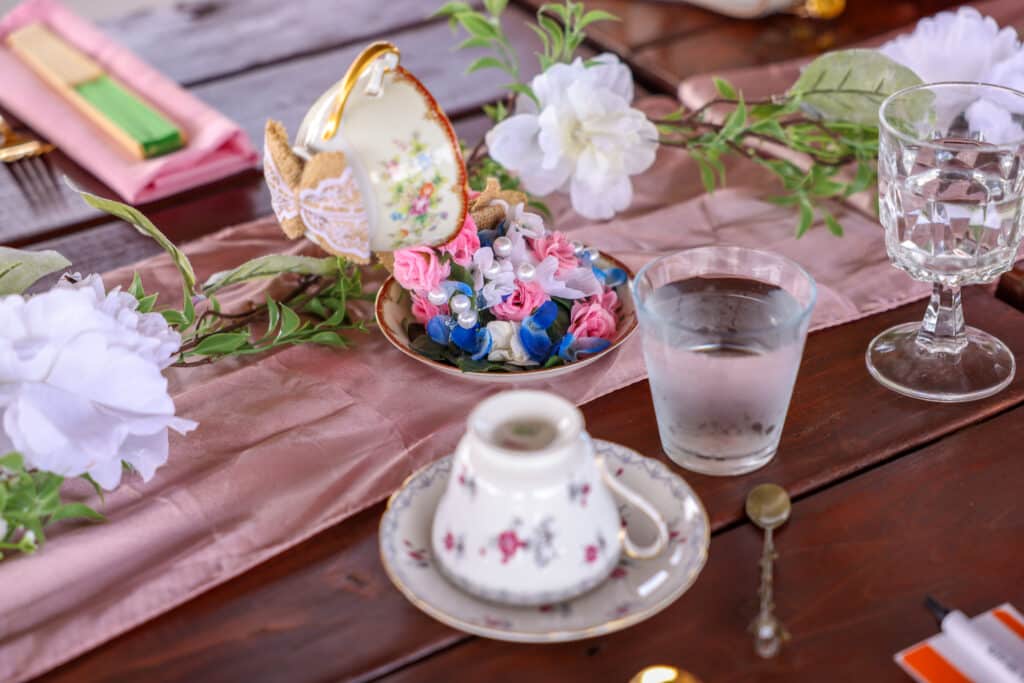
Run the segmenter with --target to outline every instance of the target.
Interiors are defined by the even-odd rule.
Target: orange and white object
[[[897,664],[913,679],[919,683],[1000,683],[1005,680],[1013,681],[1024,680],[1024,617],[1008,602],[972,618],[956,619],[957,613],[950,613],[943,621],[943,632],[898,653],[894,657]],[[1000,661],[993,662],[993,655]]]

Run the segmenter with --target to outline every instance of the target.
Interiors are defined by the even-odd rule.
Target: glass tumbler
[[[866,360],[869,371],[884,386],[911,397],[942,402],[955,402],[986,398],[1004,388],[1014,378],[1015,357],[999,339],[965,324],[960,292],[963,285],[988,282],[1011,268],[1022,238],[1022,201],[1024,137],[1024,93],[997,86],[974,83],[936,83],[907,88],[888,97],[880,107],[879,174],[880,214],[890,261],[915,279],[933,283],[933,292],[922,323],[905,323],[882,332],[869,345]]]
[[[793,261],[772,253],[733,246],[708,246],[680,252],[654,260],[642,269],[633,282],[633,293],[638,313],[644,353],[661,441],[667,456],[686,469],[713,475],[738,475],[766,465],[776,453],[800,361],[817,287],[809,274]]]

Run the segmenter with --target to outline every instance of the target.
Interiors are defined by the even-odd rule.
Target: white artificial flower
[[[519,335],[521,323],[508,321],[492,321],[487,323],[486,329],[490,333],[492,340],[492,346],[487,359],[493,362],[507,362],[514,365],[523,366],[531,366],[539,364],[530,358],[523,345]]]
[[[169,427],[182,434],[195,428],[197,423],[177,417],[161,370],[170,364],[180,344],[180,336],[168,327],[161,314],[138,312],[135,297],[116,289],[107,294],[98,275],[75,284],[63,283],[45,293],[26,298],[16,294],[0,298],[0,410],[3,428],[0,432],[0,452],[17,451],[23,455],[26,466],[66,476],[90,475],[108,491],[119,484],[124,460],[149,481],[156,469],[167,461]]]
[[[490,205],[498,206],[502,208],[505,214],[506,232],[515,231],[531,238],[543,237],[547,232],[543,219],[540,215],[526,211],[524,203],[519,203],[511,207],[508,202],[500,199],[490,201]]]
[[[474,281],[474,291],[478,292],[483,298],[485,303],[483,308],[489,308],[501,302],[504,296],[511,294],[515,289],[515,276],[511,262],[506,259],[495,259],[492,247],[482,247],[473,256],[473,264],[471,270]],[[496,276],[489,278],[484,274],[496,260],[501,270]]]
[[[600,294],[603,290],[603,286],[589,267],[581,267],[571,270],[563,279],[556,276],[559,265],[557,259],[552,256],[548,256],[536,265],[534,279],[546,294],[550,296],[574,300]]]
[[[926,83],[949,81],[983,82],[1003,84],[993,78],[998,75],[997,67],[1003,62],[1017,55],[1020,48],[1016,31],[1011,27],[1000,28],[994,19],[982,15],[974,8],[964,7],[955,12],[947,11],[921,20],[912,33],[900,36],[879,48],[883,54],[913,71]]]
[[[633,192],[630,176],[646,170],[654,161],[658,144],[656,128],[641,111],[630,106],[633,98],[633,82],[629,68],[614,55],[605,53],[595,58],[589,67],[579,58],[570,64],[555,64],[532,80],[531,87],[540,104],[539,109],[529,97],[521,96],[517,99],[516,114],[499,123],[485,136],[489,151],[494,159],[520,176],[527,191],[540,196],[556,191],[569,192],[573,208],[586,218],[607,219],[630,205]]]

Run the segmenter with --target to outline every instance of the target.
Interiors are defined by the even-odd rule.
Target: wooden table
[[[451,630],[417,611],[389,584],[378,559],[376,532],[383,506],[377,506],[41,678],[48,681],[436,681],[625,681],[641,667],[659,662],[682,666],[710,681],[904,681],[891,654],[936,631],[921,602],[928,592],[973,614],[1008,599],[1024,607],[1024,571],[1020,562],[1024,523],[1024,457],[1024,377],[995,398],[955,407],[921,403],[888,392],[867,376],[862,357],[872,335],[893,323],[920,319],[922,305],[913,305],[810,335],[778,457],[769,467],[745,477],[720,479],[686,474],[711,514],[714,533],[708,565],[695,585],[677,603],[648,622],[611,636],[557,646],[525,646],[483,640]],[[474,140],[487,128],[481,107],[501,94],[489,73],[461,74],[474,55],[452,52],[453,39],[445,23],[426,18],[434,3],[419,0],[348,0],[332,8],[316,0],[208,0],[125,16],[104,25],[111,34],[240,124],[258,141],[268,115],[296,125],[305,109],[367,41],[384,36],[401,45],[404,62],[430,86],[465,138]],[[632,64],[643,87],[670,94],[680,78],[699,72],[777,61],[861,41],[955,4],[952,0],[851,0],[843,18],[818,23],[786,15],[755,21],[733,20],[691,7],[626,0],[596,0],[588,4],[618,13],[626,21],[594,28],[592,49],[612,49]],[[154,253],[155,245],[68,197],[67,207],[34,214],[9,180],[0,177],[0,239],[10,245],[58,248],[83,272],[104,271]],[[742,517],[742,498],[754,484],[765,481],[782,483],[796,499],[792,520],[778,535],[777,611],[793,632],[793,641],[771,662],[755,658],[745,629],[755,611],[760,536]],[[178,242],[270,212],[269,199],[258,173],[252,172],[142,208]],[[661,455],[647,383],[640,383],[584,406],[593,434]],[[967,292],[969,319],[1007,342],[1020,359],[1024,348],[1024,274],[1003,278],[997,297],[982,289]],[[522,23],[535,0],[521,0],[509,10],[510,32],[524,59],[538,46]],[[67,162],[64,169],[79,182],[98,187],[82,170]],[[1013,24],[1024,28],[1024,6]]]

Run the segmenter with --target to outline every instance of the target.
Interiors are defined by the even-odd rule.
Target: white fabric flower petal
[[[996,64],[1013,56],[1019,49],[1017,33],[1011,26],[1000,29],[995,19],[981,15],[975,8],[964,7],[955,12],[943,12],[920,21],[912,33],[898,37],[878,48],[883,54],[914,71],[924,82],[955,81],[985,81]]]

